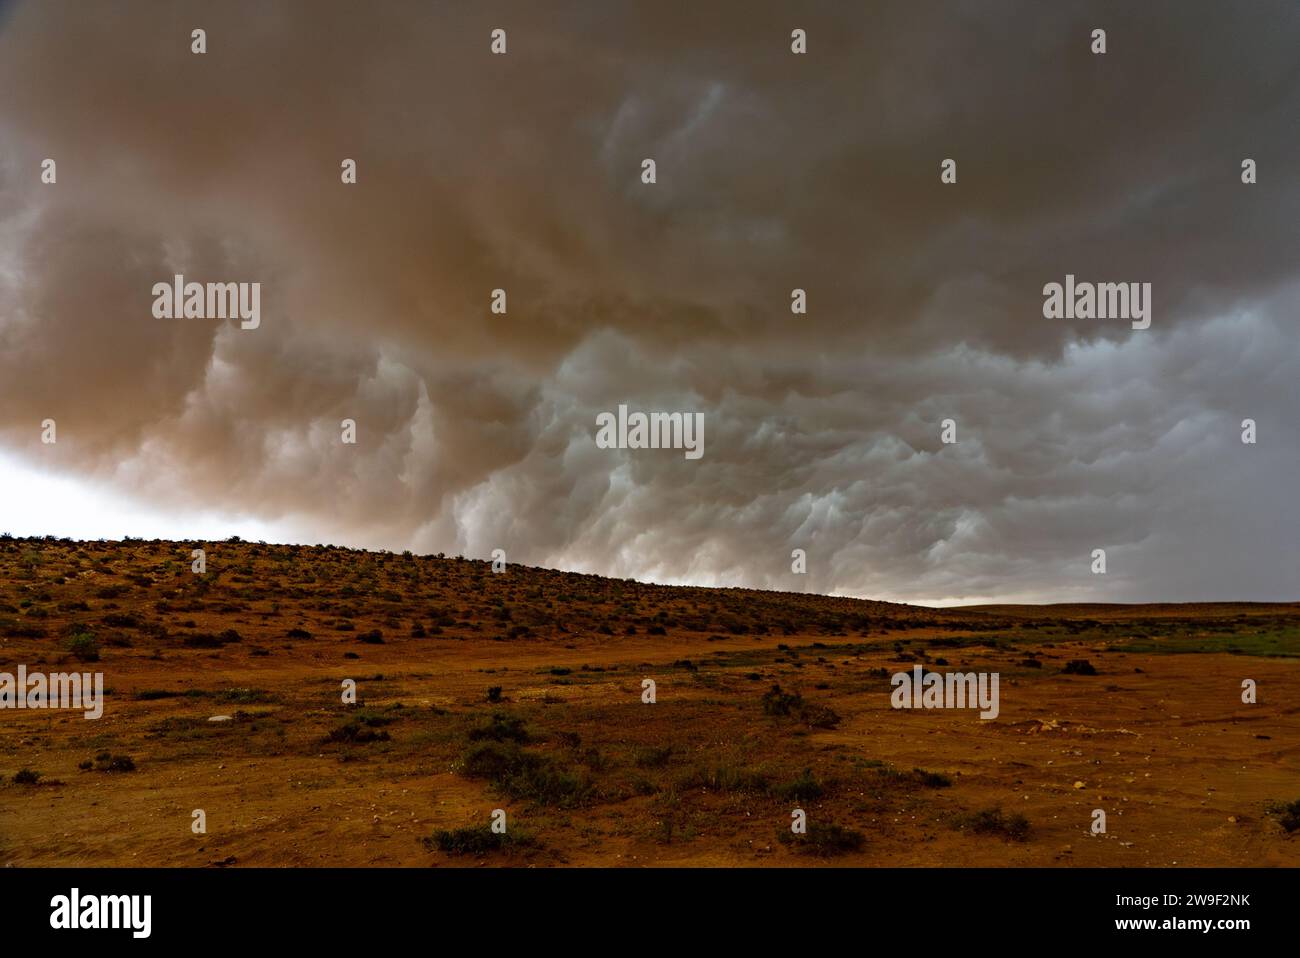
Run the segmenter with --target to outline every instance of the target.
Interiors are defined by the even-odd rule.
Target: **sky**
[[[1300,7],[1291,2],[1221,3],[421,3],[12,0],[0,6],[0,531],[80,537],[243,538],[459,554],[660,582],[810,591],[924,603],[1300,599],[1300,427]],[[193,282],[260,283],[260,321],[155,317],[153,286],[178,274]],[[701,414],[705,452],[598,446],[596,416],[619,409]],[[1115,319],[1045,317],[1044,286],[1081,281],[1151,284],[1150,328]],[[793,29],[806,30],[807,53],[791,52]],[[206,30],[206,53],[191,52],[193,29]],[[791,312],[793,289],[806,291],[807,312]],[[341,182],[343,160],[356,160],[356,183]],[[56,182],[42,182],[42,160],[56,160]],[[506,53],[490,49],[495,28],[506,30]],[[943,160],[956,160],[956,183],[942,182]],[[1106,52],[1092,53],[1094,29],[1106,30]],[[793,549],[806,552],[806,573],[792,572]]]

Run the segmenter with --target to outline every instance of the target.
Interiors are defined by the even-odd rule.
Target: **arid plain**
[[[499,574],[485,561],[246,543],[86,542],[0,538],[0,672],[103,672],[105,693],[101,719],[66,710],[0,709],[0,864],[19,866],[378,866],[901,865],[1262,866],[1300,863],[1300,604],[1004,606],[948,610],[792,593],[669,587],[510,565]],[[893,709],[890,676],[920,666],[926,671],[999,673],[1000,714],[987,722],[974,709]],[[805,836],[789,829],[795,807],[808,816]],[[506,811],[505,835],[488,828],[494,808]],[[205,573],[192,572],[192,548],[205,547]],[[1242,702],[1243,680],[1256,682],[1257,702]],[[345,680],[356,682],[357,703],[343,702]],[[643,702],[643,680],[655,682],[655,703]],[[1096,809],[1105,812],[1106,832],[1093,834]]]

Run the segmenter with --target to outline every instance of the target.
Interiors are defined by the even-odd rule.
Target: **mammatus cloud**
[[[1300,105],[1300,14],[1292,4],[998,5],[709,4],[690,10],[647,4],[506,5],[18,2],[0,16],[0,448],[30,464],[142,497],[178,515],[225,510],[296,528],[304,540],[441,551],[666,581],[824,591],[903,599],[1182,600],[1294,598],[1300,551],[1293,485],[1298,463],[1300,140],[1294,120]],[[596,448],[595,417],[619,406],[705,414],[706,454]],[[261,324],[153,318],[151,287],[179,273],[199,281],[261,282]],[[1152,284],[1153,324],[1043,318],[1043,286],[1066,279]],[[808,30],[808,54],[790,53],[791,28]],[[491,54],[489,32],[507,29],[508,54]],[[1108,30],[1107,54],[1089,51],[1092,28]],[[1090,573],[1092,549],[1107,549],[1108,574]],[[940,161],[957,159],[957,183],[940,183]],[[808,551],[807,575],[791,574],[793,548]],[[357,184],[339,182],[343,158],[357,160]],[[792,289],[807,290],[807,314],[790,313]],[[1240,182],[1244,157],[1258,162],[1258,183]],[[57,184],[41,183],[42,159],[57,160]],[[342,419],[357,422],[357,444],[340,443]],[[1258,422],[1258,443],[1240,442],[1244,418]],[[193,28],[206,29],[207,53],[190,52]],[[58,443],[40,442],[43,420],[58,422]],[[493,289],[509,294],[504,315],[489,310]],[[656,159],[656,183],[640,181],[644,158]],[[940,441],[943,420],[954,420],[957,443]]]

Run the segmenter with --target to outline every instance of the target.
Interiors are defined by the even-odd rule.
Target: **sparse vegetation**
[[[1081,773],[1061,766],[1095,756],[1100,743],[1113,778],[1161,769],[1141,786],[1163,792],[1151,812],[1151,834],[1173,836],[1196,805],[1172,787],[1166,733],[1183,734],[1156,696],[1179,681],[1196,704],[1230,660],[1187,661],[1170,653],[1300,655],[1300,609],[1272,606],[1117,612],[1098,619],[1091,609],[937,610],[813,595],[667,587],[524,567],[494,577],[482,561],[223,542],[202,577],[189,574],[189,544],[0,539],[0,638],[10,659],[47,672],[74,671],[79,636],[112,663],[104,724],[46,712],[7,712],[0,741],[14,761],[3,785],[15,799],[6,816],[6,850],[32,848],[31,860],[50,861],[47,797],[87,798],[95,828],[72,823],[66,846],[91,849],[113,863],[182,862],[169,843],[124,862],[96,817],[111,807],[126,832],[158,806],[158,789],[224,783],[290,808],[316,808],[309,827],[282,818],[272,827],[242,822],[289,863],[430,862],[418,839],[394,825],[416,820],[429,848],[467,863],[517,863],[516,811],[550,863],[597,864],[631,844],[637,863],[682,862],[810,864],[834,854],[857,866],[893,863],[904,839],[941,862],[954,846],[1001,863],[998,838],[1020,843],[1015,860],[1059,865],[1061,843],[1013,812],[1023,797],[1059,794]],[[1019,688],[1003,720],[981,724],[970,714],[890,711],[890,678],[902,663],[997,671]],[[1191,863],[1214,863],[1268,843],[1283,862],[1299,861],[1300,801],[1238,820],[1183,853]],[[1229,793],[1247,746],[1281,754],[1295,744],[1273,695],[1253,709],[1254,724],[1201,763],[1215,798]],[[1086,729],[1115,730],[1114,696],[1080,694],[1117,689],[1143,707],[1143,735],[1096,740]],[[466,807],[511,809],[510,837],[494,841],[486,825],[458,829]],[[772,829],[797,805],[809,811],[809,835],[772,840]],[[350,676],[366,694],[358,705],[339,707],[339,680]],[[50,779],[81,760],[86,771],[138,774]],[[338,838],[373,824],[364,853]],[[642,679],[659,682],[658,703],[641,704]],[[1098,843],[1075,845],[1075,862],[1093,864]],[[1269,687],[1283,661],[1256,663]],[[971,754],[981,759],[978,781],[965,785]],[[1080,682],[1099,671],[1122,686]],[[1190,704],[1175,710],[1184,720],[1202,717]]]

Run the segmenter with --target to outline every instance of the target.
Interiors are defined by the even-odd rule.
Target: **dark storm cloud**
[[[0,437],[34,463],[51,459],[36,424],[59,421],[58,468],[140,492],[174,510],[218,507],[296,521],[306,538],[472,554],[648,578],[921,598],[1294,598],[1297,511],[1288,493],[1297,463],[1296,225],[1300,211],[1300,16],[1293,4],[554,4],[18,3],[0,27]],[[150,287],[178,272],[197,280],[262,282],[262,326],[152,318]],[[617,407],[705,413],[705,456],[597,449],[594,416]],[[1069,272],[1084,280],[1152,283],[1153,324],[1042,318],[1042,287]],[[1111,573],[1092,577],[1088,553],[1107,547]],[[508,29],[509,55],[488,53],[491,28]],[[790,549],[808,550],[809,576],[790,575]],[[789,31],[808,30],[809,55],[789,54]],[[791,288],[808,290],[809,315],[790,315]],[[1239,443],[1244,417],[1260,421],[1260,444]],[[339,443],[340,419],[358,421],[358,446]],[[358,160],[358,185],[338,183],[342,158]],[[45,156],[58,160],[58,186],[38,183]],[[508,290],[508,315],[488,312],[490,290]],[[1108,29],[1108,54],[1088,52],[1092,28]],[[938,183],[942,158],[958,160],[958,184]],[[1241,185],[1240,161],[1258,160],[1259,184]],[[208,31],[208,54],[188,52],[193,27]],[[658,184],[639,183],[642,158],[657,159]],[[939,443],[942,419],[958,421],[958,444]]]

